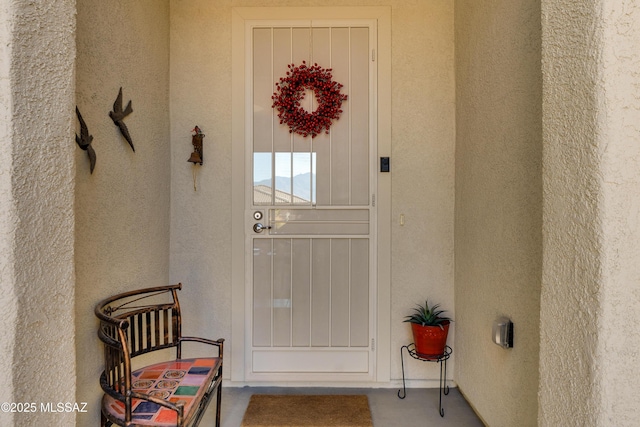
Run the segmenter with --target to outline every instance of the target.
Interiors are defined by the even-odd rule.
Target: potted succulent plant
[[[404,322],[411,323],[416,353],[419,357],[427,359],[437,359],[444,354],[451,318],[443,315],[447,310],[439,310],[440,304],[435,304],[430,307],[427,299],[424,306],[419,304],[414,308],[414,312],[406,317]]]

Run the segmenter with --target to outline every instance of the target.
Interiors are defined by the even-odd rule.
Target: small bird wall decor
[[[76,135],[75,137],[77,145],[83,150],[87,151],[90,163],[90,173],[92,174],[94,170],[96,162],[96,154],[91,144],[93,140],[93,136],[89,134],[88,128],[77,106],[76,108],[76,114],[78,118],[80,125],[80,136]]]
[[[113,121],[115,125],[119,128],[121,133],[126,140],[129,144],[135,153],[135,149],[132,140],[127,127],[123,121],[124,118],[133,112],[131,104],[131,99],[128,103],[126,107],[123,112],[122,103],[122,87],[121,87],[118,95],[113,105],[113,111],[109,112],[109,115]]]

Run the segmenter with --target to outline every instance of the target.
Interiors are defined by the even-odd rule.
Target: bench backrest
[[[177,291],[181,289],[182,284],[136,290],[112,296],[98,303],[94,311],[100,321],[98,337],[104,344],[105,369],[101,378],[101,385],[104,391],[130,406],[129,395],[131,388],[131,358],[139,355],[166,348],[176,347],[177,358],[181,358],[181,317]]]

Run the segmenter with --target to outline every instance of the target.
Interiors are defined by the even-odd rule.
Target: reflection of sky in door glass
[[[294,203],[302,203],[310,201],[315,202],[315,185],[316,153],[305,153],[275,152],[274,165],[275,186],[277,190],[294,196],[298,198],[293,200]],[[260,152],[254,152],[253,179],[254,185],[260,185],[272,187],[272,153]]]
[[[275,189],[287,194],[287,196],[280,197],[276,197],[276,204],[290,204],[292,200],[290,196],[292,192],[291,155],[291,152],[275,152]]]
[[[304,200],[294,199],[293,203],[304,203],[310,201],[315,204],[315,165],[316,157],[315,153],[302,153],[298,152],[293,154],[293,160],[292,164],[293,168],[292,174],[293,178],[293,195]]]
[[[272,179],[271,178],[271,153],[265,153],[256,152],[254,155],[254,175],[253,179],[254,183]]]

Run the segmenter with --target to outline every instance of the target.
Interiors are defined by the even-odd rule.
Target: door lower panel
[[[320,350],[307,350],[303,352],[294,350],[284,350],[280,349],[276,351],[266,350],[254,350],[252,355],[253,363],[253,372],[258,373],[295,373],[369,373],[369,353],[368,349],[350,351]]]

